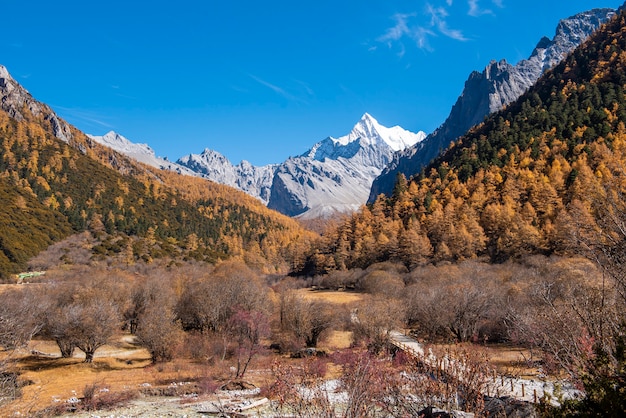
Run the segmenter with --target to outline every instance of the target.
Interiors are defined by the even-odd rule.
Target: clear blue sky
[[[415,0],[219,1],[208,0],[148,1],[119,0],[93,1],[3,1],[2,10],[1,64],[38,99],[52,106],[61,116],[85,132],[98,135],[114,130],[135,142],[148,143],[158,154],[171,160],[212,147],[237,164],[243,158],[257,165],[282,161],[291,155],[298,155],[323,137],[345,135],[366,111],[384,125],[431,132],[444,121],[472,70],[482,70],[491,59],[506,59],[513,63],[527,57],[542,36],[552,37],[559,19],[597,7],[619,7],[623,0],[428,0]]]

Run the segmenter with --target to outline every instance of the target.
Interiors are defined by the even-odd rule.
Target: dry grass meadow
[[[19,359],[17,363],[22,379],[28,383],[22,390],[22,397],[4,406],[0,413],[0,417],[28,416],[73,397],[81,398],[86,388],[95,385],[112,393],[129,391],[138,393],[146,388],[166,387],[174,382],[199,382],[208,378],[215,382],[227,382],[231,377],[229,373],[230,363],[222,362],[207,363],[199,360],[181,359],[157,365],[151,364],[149,353],[134,342],[134,337],[127,334],[119,334],[107,345],[96,351],[94,362],[89,364],[83,362],[84,354],[78,350],[73,358],[62,359],[55,342],[35,339],[27,347],[14,355]],[[485,348],[492,364],[502,373],[521,375],[537,373],[524,365],[530,356],[528,352],[512,347],[501,347],[491,346]],[[322,300],[337,305],[337,309],[348,310],[363,299],[363,295],[354,292],[309,290],[301,289],[303,297]],[[269,352],[253,361],[252,370],[245,379],[260,387],[268,384],[271,378],[270,365],[276,361],[293,361]],[[330,352],[350,347],[352,340],[351,332],[335,330],[330,332],[320,345],[320,349]],[[331,367],[328,372],[335,375],[340,372]]]

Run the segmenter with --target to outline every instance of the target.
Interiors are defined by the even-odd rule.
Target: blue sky
[[[135,142],[148,143],[158,154],[171,160],[212,147],[237,164],[243,158],[257,165],[278,162],[307,150],[312,144],[329,136],[345,135],[366,111],[384,125],[431,132],[444,121],[471,71],[483,69],[491,59],[506,59],[513,63],[527,57],[542,36],[553,37],[558,20],[595,7],[620,7],[622,0],[553,1],[523,0],[404,0],[230,1],[195,0],[161,1],[36,1],[11,1],[2,5],[3,24],[0,63],[38,99],[52,106],[65,119],[87,133],[101,135],[113,129]]]

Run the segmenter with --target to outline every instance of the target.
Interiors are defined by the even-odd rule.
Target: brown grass
[[[329,352],[350,348],[352,341],[352,332],[348,331],[344,331],[333,330],[329,334],[320,344],[320,349]]]
[[[324,301],[342,307],[348,307],[362,301],[365,296],[361,293],[346,291],[314,290],[310,289],[300,289],[299,291],[304,298],[315,300]],[[352,332],[337,330],[332,330],[320,344],[319,348],[328,352],[345,349],[350,347],[352,342]]]
[[[93,364],[83,363],[84,355],[78,354],[69,359],[62,359],[56,345],[49,341],[34,340],[24,352],[17,365],[22,372],[21,378],[31,383],[24,387],[22,397],[5,408],[7,410],[25,413],[40,410],[51,405],[56,401],[63,401],[71,397],[81,397],[84,388],[88,385],[96,383],[113,391],[120,391],[135,387],[146,380],[144,368],[150,361],[150,356],[143,350],[135,348],[125,350],[120,344],[102,347],[97,351]],[[102,357],[112,352],[112,357]]]
[[[322,300],[334,304],[342,305],[346,304],[351,304],[363,300],[363,294],[354,292],[346,291],[334,291],[322,290],[300,289],[301,294],[306,298],[311,299]]]
[[[26,416],[72,397],[82,397],[86,387],[96,384],[100,388],[106,388],[113,392],[139,390],[147,384],[154,386],[168,382],[180,382],[195,381],[214,374],[206,365],[201,365],[190,360],[177,360],[164,364],[152,365],[148,351],[133,344],[128,336],[119,336],[113,344],[102,347],[98,350],[92,364],[83,363],[84,355],[78,349],[76,355],[69,359],[62,359],[57,347],[52,341],[34,340],[23,353],[16,367],[21,371],[22,380],[31,383],[23,388],[21,398],[3,407],[0,417],[13,416],[18,412]]]
[[[70,359],[61,359],[59,350],[53,342],[44,340],[33,340],[27,349],[22,352],[17,367],[21,372],[21,379],[30,383],[23,388],[21,398],[3,407],[0,411],[0,417],[26,416],[32,416],[36,412],[56,405],[72,397],[82,398],[87,387],[107,388],[111,395],[129,392],[139,392],[150,394],[165,393],[162,389],[167,389],[171,382],[194,382],[201,387],[207,379],[215,383],[217,388],[231,379],[230,368],[232,361],[218,362],[212,365],[189,359],[177,359],[167,363],[151,364],[149,352],[135,344],[129,335],[118,335],[113,343],[98,349],[93,364],[83,363],[84,355],[78,349],[76,355]],[[259,387],[267,385],[271,374],[271,365],[277,358],[272,354],[265,354],[254,359],[249,372],[245,375],[245,380]]]
[[[72,397],[82,397],[85,388],[96,385],[100,388],[107,388],[112,392],[139,391],[146,383],[154,387],[172,382],[199,381],[206,378],[221,382],[229,380],[229,364],[222,363],[211,366],[190,359],[181,359],[162,364],[152,365],[148,351],[135,344],[131,336],[119,334],[112,343],[97,350],[93,365],[83,363],[84,355],[79,350],[73,359],[62,359],[55,343],[44,340],[34,340],[21,354],[17,367],[21,372],[22,380],[29,382],[23,389],[21,398],[3,407],[0,411],[0,417],[16,416],[17,411],[24,417]],[[491,363],[500,373],[521,376],[536,375],[537,369],[532,367],[530,352],[521,348],[489,345],[481,348],[486,351]],[[363,294],[345,291],[325,291],[301,289],[302,295],[307,298],[325,301],[344,308],[363,300]],[[260,387],[269,385],[271,378],[271,364],[276,361],[294,361],[269,354],[256,358],[245,379]],[[330,352],[349,348],[352,340],[351,332],[333,330],[320,345],[320,349]],[[327,377],[337,377],[341,371],[340,367],[330,363]]]
[[[459,344],[432,344],[431,347],[439,349],[464,349],[484,353],[490,364],[496,370],[499,375],[531,378],[537,376],[539,371],[535,363],[539,360],[536,353],[532,353],[530,349],[504,344],[477,345],[470,343],[463,343]]]
[[[531,377],[536,376],[539,372],[538,368],[533,363],[538,361],[537,354],[532,352],[526,348],[507,345],[489,345],[484,348],[487,353],[491,365],[496,368],[499,374],[522,377]]]
[[[22,289],[24,285],[19,285],[14,283],[15,279],[11,278],[12,282],[10,283],[6,283],[0,284],[0,294],[10,290]]]

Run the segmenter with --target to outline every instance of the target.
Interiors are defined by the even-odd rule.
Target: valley
[[[169,362],[152,364],[150,354],[135,337],[126,333],[116,333],[97,351],[91,364],[84,363],[84,354],[77,352],[70,358],[62,358],[56,343],[40,338],[34,339],[25,347],[15,352],[16,364],[23,372],[21,377],[30,383],[23,387],[19,399],[4,406],[2,416],[29,415],[93,416],[99,409],[106,409],[107,416],[144,416],[169,414],[193,416],[203,416],[202,411],[211,405],[231,399],[239,403],[247,399],[260,399],[267,395],[275,378],[275,367],[304,368],[312,361],[322,361],[327,369],[324,375],[318,376],[323,381],[332,382],[338,378],[342,360],[339,353],[351,350],[352,331],[337,329],[327,333],[316,349],[326,353],[326,357],[300,359],[270,350],[255,358],[252,368],[245,381],[258,389],[242,393],[213,389],[232,381],[231,360],[208,360],[197,355],[179,357]],[[508,394],[509,380],[523,378],[531,401],[533,393],[532,381],[540,382],[540,386],[558,377],[546,376],[530,366],[528,350],[524,347],[502,346],[469,347],[465,347],[484,356],[494,365],[493,372],[506,376],[506,384],[497,390]],[[336,311],[348,312],[368,298],[367,294],[342,291],[315,291],[303,288],[297,291],[302,298],[331,306]],[[251,409],[248,414],[270,416],[277,414],[276,406],[264,405],[263,409]],[[439,344],[427,347],[436,352],[444,352],[451,347]],[[500,385],[500,378],[491,378],[492,384]],[[522,398],[520,384],[516,398]],[[86,399],[87,394],[93,392],[93,398]],[[326,396],[341,396],[329,392]],[[191,350],[182,346],[178,350]],[[539,398],[544,397],[541,389]],[[340,404],[332,406],[341,408]]]
[[[542,39],[530,58],[515,66],[493,61],[483,73],[473,73],[447,122],[431,135],[386,127],[366,112],[347,135],[323,139],[303,153],[278,164],[256,167],[245,161],[235,165],[210,148],[170,163],[145,144],[135,144],[113,131],[103,136],[87,135],[58,116],[51,107],[37,100],[0,65],[0,325],[0,416],[199,416],[396,417],[419,416],[507,417],[624,416],[626,402],[626,74],[626,10],[592,10],[561,21],[554,40]],[[376,177],[394,174],[393,187],[376,191]],[[284,89],[250,76],[263,86],[289,99]],[[484,87],[470,93],[473,82]]]

